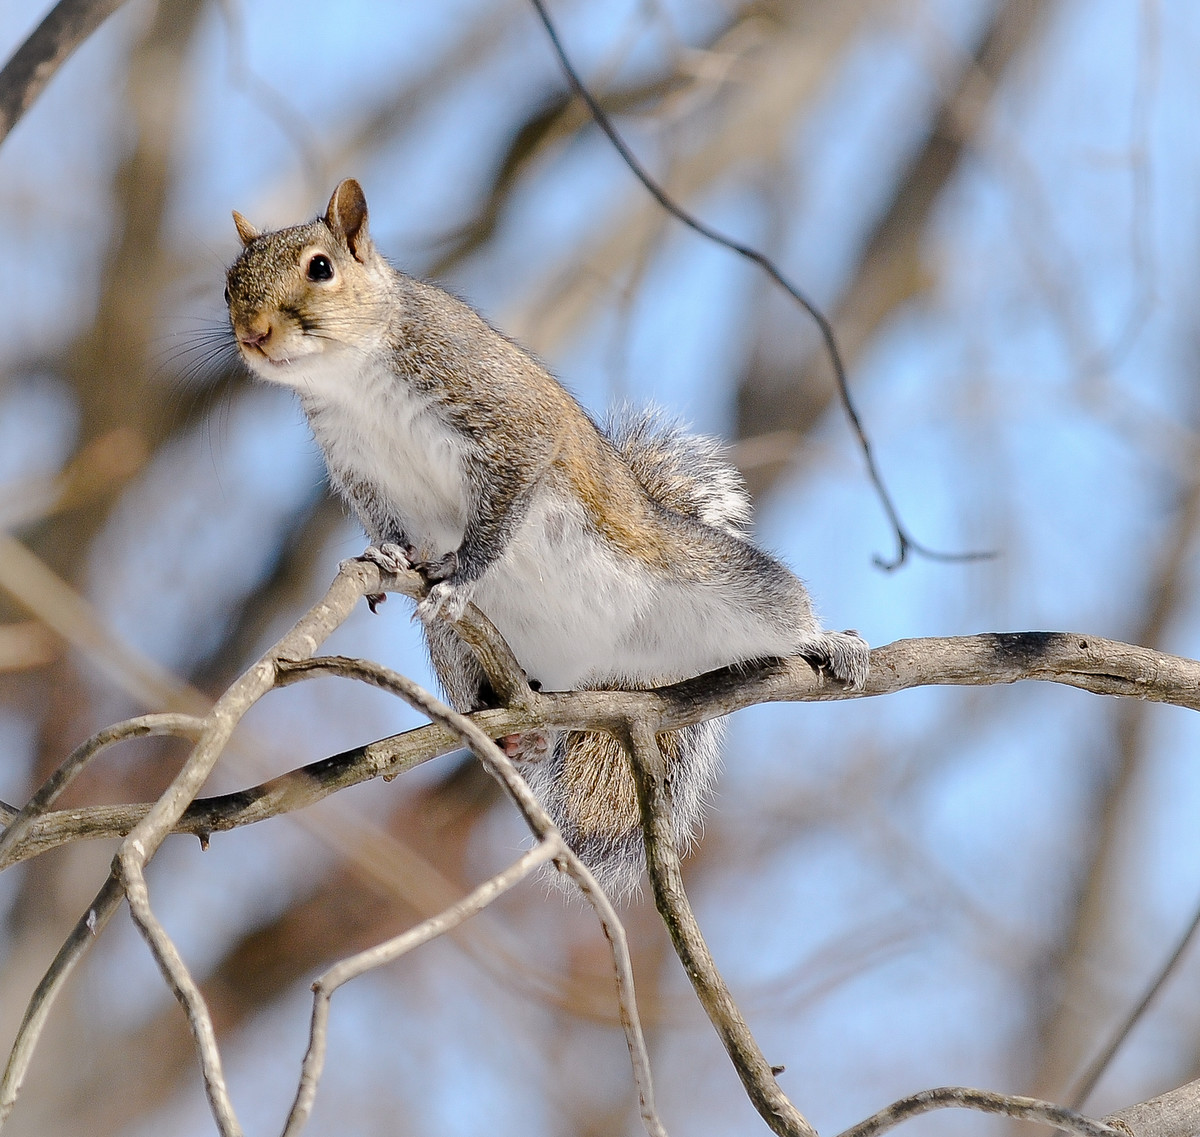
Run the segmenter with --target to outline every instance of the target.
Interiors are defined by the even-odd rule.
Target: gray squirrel
[[[357,181],[339,183],[323,218],[265,234],[233,213],[243,250],[227,274],[226,300],[237,348],[254,375],[294,390],[324,456],[331,483],[359,516],[372,544],[364,555],[390,570],[417,569],[432,586],[418,607],[434,668],[455,709],[468,713],[494,703],[490,685],[451,623],[471,601],[492,620],[535,686],[548,692],[585,688],[644,689],[758,659],[799,655],[836,680],[858,688],[867,676],[869,648],[857,633],[823,631],[801,580],[747,538],[750,504],[740,477],[713,440],[687,434],[652,412],[627,413],[602,430],[542,365],[455,296],[394,269],[370,241],[366,200]],[[637,800],[627,758],[617,742],[602,732],[515,735],[502,741],[554,821],[603,886],[618,896],[636,889],[644,862]],[[686,847],[700,822],[717,770],[721,725],[710,721],[662,735],[675,840]]]

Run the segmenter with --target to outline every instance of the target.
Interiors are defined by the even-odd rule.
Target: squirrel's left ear
[[[260,232],[242,215],[238,211],[234,210],[232,214],[235,226],[239,237],[244,247],[249,245],[252,241],[260,235]]]
[[[329,203],[325,220],[330,229],[343,237],[352,255],[360,262],[365,262],[368,246],[367,220],[368,214],[365,196],[358,182],[353,179],[345,179],[335,189]]]

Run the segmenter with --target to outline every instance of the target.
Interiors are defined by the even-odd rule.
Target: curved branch
[[[4,139],[37,98],[59,68],[81,43],[123,4],[123,0],[60,0],[11,57],[0,72],[0,143]]]
[[[913,1117],[940,1109],[961,1108],[1000,1115],[1050,1126],[1079,1137],[1129,1137],[1117,1125],[1092,1119],[1060,1106],[1033,1098],[962,1087],[942,1087],[920,1092],[899,1100],[842,1133],[838,1137],[874,1137]]]

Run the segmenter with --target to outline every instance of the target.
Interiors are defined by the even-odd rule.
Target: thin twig
[[[683,968],[724,1045],[752,1104],[774,1132],[782,1137],[817,1137],[815,1130],[780,1089],[771,1065],[764,1057],[711,956],[684,892],[681,867],[672,823],[664,762],[654,731],[637,719],[630,721],[626,743],[632,757],[646,846],[647,866],[656,905],[666,925]]]
[[[52,1005],[76,965],[103,929],[123,899],[123,889],[111,874],[91,905],[75,926],[31,997],[11,1051],[0,1085],[0,1128],[12,1111]]]
[[[508,868],[492,877],[451,907],[397,936],[337,963],[313,983],[314,998],[309,1045],[304,1058],[296,1097],[283,1131],[283,1137],[295,1137],[310,1116],[325,1058],[332,995],[339,987],[369,970],[391,963],[410,951],[458,927],[548,861],[561,854],[564,848],[561,837],[553,836],[540,842]]]
[[[904,525],[876,462],[872,447],[850,392],[846,369],[832,324],[821,308],[787,277],[773,260],[760,251],[720,232],[677,203],[653,177],[627,144],[586,84],[567,53],[543,0],[530,0],[542,23],[569,84],[629,170],[665,211],[699,235],[754,263],[807,312],[817,326],[833,369],[841,403],[857,438],[870,478],[897,539],[898,551],[894,558],[887,560],[877,555],[874,559],[877,566],[891,572],[905,562],[910,551],[931,560],[946,562],[976,561],[993,557],[993,552],[947,553],[933,550],[914,539]]]
[[[0,835],[0,866],[10,859],[17,859],[14,854],[35,819],[44,814],[67,787],[98,753],[117,742],[136,737],[173,735],[198,739],[203,720],[191,715],[168,712],[136,717],[103,729],[77,747],[43,784]]]
[[[1080,1137],[1129,1137],[1119,1129],[1082,1115],[1070,1109],[1033,1098],[962,1087],[942,1087],[920,1092],[899,1100],[861,1122],[844,1131],[839,1137],[874,1137],[913,1117],[937,1110],[957,1108],[979,1111],[1037,1123],[1057,1128]]]
[[[508,758],[475,721],[450,709],[407,677],[372,662],[338,657],[324,657],[285,663],[280,670],[285,673],[332,674],[357,679],[396,694],[433,721],[458,734],[493,777],[499,781],[538,841],[560,836],[551,819]],[[573,880],[592,907],[610,946],[615,976],[620,1017],[630,1057],[642,1121],[650,1137],[667,1137],[656,1111],[650,1065],[636,1001],[632,967],[625,930],[610,901],[578,856],[565,844],[553,863]],[[543,697],[530,692],[531,700],[539,704]]]

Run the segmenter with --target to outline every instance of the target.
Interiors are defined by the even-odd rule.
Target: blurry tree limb
[[[1127,926],[1126,899],[1137,886],[1126,880],[1127,858],[1122,839],[1140,794],[1140,781],[1147,758],[1151,722],[1142,703],[1124,702],[1112,707],[1111,751],[1092,763],[1100,775],[1080,873],[1080,882],[1068,922],[1063,927],[1046,982],[1054,993],[1040,1027],[1033,1089],[1037,1095],[1085,1100],[1125,1035],[1150,1002],[1145,993],[1133,999],[1135,1015],[1119,1012],[1120,993],[1107,991],[1098,980],[1105,959],[1113,959]],[[1138,642],[1153,645],[1163,642],[1191,599],[1191,557],[1200,528],[1200,478],[1193,468],[1180,494],[1172,528],[1156,557],[1144,591],[1143,612],[1137,634]],[[1154,992],[1177,962],[1177,953],[1172,953],[1165,970],[1148,982],[1147,992]],[[1084,1071],[1080,1069],[1104,1036],[1110,1037]]]
[[[156,0],[129,53],[123,105],[127,144],[117,146],[112,171],[112,217],[93,317],[55,363],[55,370],[68,381],[79,414],[77,444],[81,452],[104,438],[118,438],[125,453],[149,462],[172,431],[171,415],[156,380],[153,342],[166,282],[169,243],[159,239],[181,135],[179,112],[190,78],[182,61],[204,6],[200,0]],[[70,581],[86,571],[93,538],[103,529],[124,487],[122,479],[96,480],[86,507],[55,512],[24,534],[31,550],[60,577]],[[89,716],[93,693],[83,680],[70,653],[60,655],[45,678],[46,704],[39,724],[33,778],[42,779],[91,727]],[[27,945],[36,952],[37,927],[68,914],[60,909],[68,861],[57,864],[46,860],[20,878],[13,913],[13,926],[30,931],[31,938],[18,937],[8,961],[20,959]],[[135,763],[130,778],[111,787],[118,800],[146,794],[147,766]],[[153,685],[166,677],[152,665],[137,680]],[[129,654],[113,654],[117,670],[134,670]],[[103,670],[106,654],[98,642],[90,645]],[[175,704],[172,708],[191,712],[198,707]],[[13,562],[18,554],[9,548],[4,559]],[[46,621],[62,633],[61,622]]]
[[[4,140],[73,51],[122,5],[123,0],[60,0],[0,70],[0,143]]]
[[[36,621],[26,620],[0,625],[0,672],[21,671],[42,667],[58,658],[60,642],[42,625]]]
[[[183,683],[165,668],[123,642],[105,623],[87,599],[54,571],[22,542],[0,532],[0,589],[65,641],[89,657],[99,670],[144,705],[203,715],[212,703],[200,692]]]
[[[1200,908],[1198,908],[1166,960],[1153,976],[1135,1004],[1113,1031],[1101,1050],[1084,1071],[1072,1092],[1070,1102],[1073,1108],[1081,1108],[1123,1044],[1174,973],[1200,933]]]

